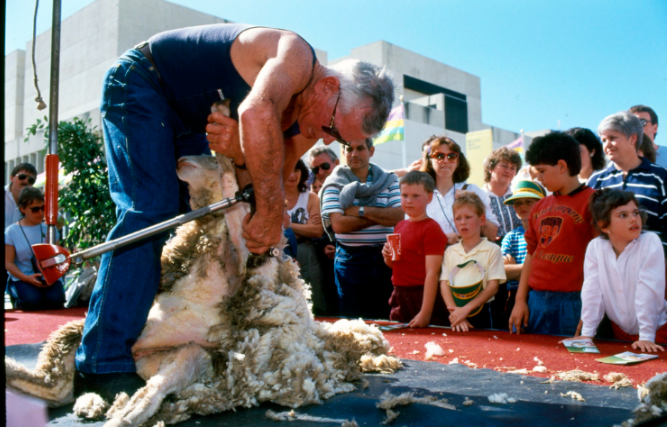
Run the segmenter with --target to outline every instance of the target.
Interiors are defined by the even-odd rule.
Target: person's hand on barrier
[[[636,350],[638,349],[642,352],[652,352],[665,351],[664,347],[653,342],[645,340],[638,340],[632,344],[632,348]]]
[[[335,254],[336,250],[334,245],[326,245],[323,249],[324,255],[328,257],[327,258],[333,261],[335,257]]]
[[[409,322],[408,327],[413,328],[422,328],[428,326],[430,319],[431,316],[426,314],[422,311],[421,311]]]
[[[473,308],[469,308],[468,304],[462,307],[446,307],[450,312],[449,318],[451,326],[453,327],[458,324],[463,322],[467,322],[467,318]]]
[[[528,307],[525,302],[517,300],[511,314],[509,321],[509,333],[515,333],[520,334],[523,327],[528,327],[529,311]]]
[[[472,329],[474,329],[474,328],[467,319],[465,319],[459,323],[455,325],[452,325],[451,328],[453,331],[462,332],[467,332]]]
[[[207,137],[210,149],[232,159],[237,165],[245,165],[244,157],[240,143],[238,122],[232,118],[228,117],[218,111],[211,113],[208,117],[208,124],[206,127]]]
[[[249,251],[255,254],[264,254],[273,246],[279,243],[282,235],[282,211],[278,218],[257,214],[253,215],[247,214],[244,218],[242,228],[242,236],[246,241],[246,245]]]
[[[579,336],[583,327],[583,321],[580,319],[579,321],[575,332],[575,336]]]

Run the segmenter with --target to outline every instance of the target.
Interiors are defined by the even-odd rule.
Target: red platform
[[[455,332],[445,328],[424,328],[422,329],[406,329],[384,332],[385,336],[394,349],[391,354],[404,359],[425,360],[426,343],[432,341],[440,345],[445,352],[445,356],[432,358],[433,361],[447,364],[457,358],[459,362],[471,367],[493,369],[503,372],[525,368],[531,376],[549,377],[560,371],[578,369],[588,372],[598,372],[601,378],[609,372],[620,372],[625,374],[632,380],[634,385],[641,384],[657,374],[667,371],[667,357],[665,352],[661,352],[658,359],[636,365],[628,366],[607,365],[594,360],[626,351],[633,351],[629,343],[610,341],[595,341],[601,354],[579,354],[569,353],[559,341],[564,337],[525,334],[517,335],[499,331],[478,330],[465,333]],[[72,320],[84,318],[87,308],[74,308],[62,310],[31,312],[11,310],[5,312],[5,345],[38,343],[46,340],[49,334],[62,325]],[[549,371],[545,373],[531,372],[537,364],[535,357],[541,360]],[[318,320],[333,322],[337,318],[318,318]],[[609,384],[601,380],[600,384]],[[385,322],[368,322],[382,324]]]

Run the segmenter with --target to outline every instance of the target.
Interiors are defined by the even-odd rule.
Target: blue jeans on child
[[[15,308],[28,311],[62,309],[65,302],[65,292],[62,282],[59,280],[49,287],[38,287],[22,281],[17,281],[10,279],[7,284],[7,290]]]
[[[348,318],[388,319],[390,313],[389,300],[393,291],[393,286],[391,280],[392,271],[384,262],[381,251],[383,245],[353,246],[347,246],[337,243],[334,264],[335,281],[340,299],[340,315]]]
[[[106,74],[102,93],[101,110],[111,196],[116,205],[117,223],[108,236],[108,240],[123,236],[171,218],[185,209],[183,201],[187,199],[187,188],[176,176],[177,159],[185,155],[211,154],[204,134],[194,134],[186,127],[173,110],[150,62],[137,49],[131,49],[121,56]],[[76,367],[80,372],[98,374],[136,371],[131,348],[140,334],[157,291],[160,278],[160,260],[162,249],[168,234],[163,233],[103,255],[96,283],[91,297],[81,345],[76,354]]]
[[[531,290],[528,297],[529,319],[527,332],[531,333],[557,335],[574,336],[581,316],[581,301],[580,292],[565,292],[539,291]]]

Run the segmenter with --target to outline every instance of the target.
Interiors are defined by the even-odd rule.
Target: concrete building
[[[66,120],[75,117],[90,118],[94,126],[100,126],[99,107],[103,77],[116,58],[128,49],[158,32],[188,26],[229,22],[224,19],[161,0],[97,0],[63,21],[61,31],[59,119]],[[483,124],[480,78],[426,57],[383,41],[378,42],[352,49],[350,56],[331,61],[331,65],[346,58],[354,58],[385,66],[393,73],[398,88],[396,104],[401,95],[405,101],[405,157],[401,141],[391,141],[377,147],[374,161],[388,169],[398,168],[419,157],[421,143],[432,134],[445,134],[455,140],[465,149],[465,132],[493,128],[494,148],[515,140],[520,134]],[[18,163],[27,161],[33,163],[41,173],[44,169],[45,142],[42,134],[25,140],[25,129],[46,115],[48,110],[38,111],[35,104],[36,90],[33,84],[30,40],[25,49],[12,52],[5,57],[5,184],[12,168]],[[39,34],[35,42],[37,71],[42,95],[48,105],[51,30]],[[327,64],[327,51],[315,49],[320,63]]]

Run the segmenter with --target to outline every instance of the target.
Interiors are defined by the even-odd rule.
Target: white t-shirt
[[[458,233],[455,227],[452,207],[455,200],[455,194],[456,190],[462,190],[465,183],[456,183],[444,197],[436,188],[432,202],[427,207],[427,215],[435,220],[441,227],[445,234],[454,233]],[[489,196],[481,189],[477,186],[473,184],[468,184],[466,191],[471,191],[478,195],[484,204],[486,213],[486,219],[498,227],[499,223],[491,208]]]

